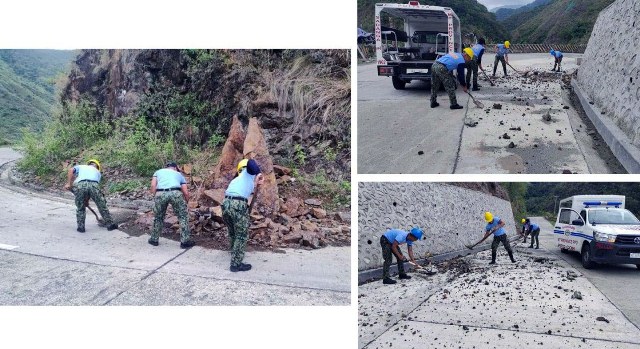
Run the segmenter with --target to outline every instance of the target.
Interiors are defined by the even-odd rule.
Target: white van
[[[560,205],[554,231],[561,252],[580,251],[583,266],[587,269],[593,268],[597,263],[624,264],[634,264],[640,270],[640,221],[629,211],[625,209],[625,197],[620,195],[576,195],[560,201]]]

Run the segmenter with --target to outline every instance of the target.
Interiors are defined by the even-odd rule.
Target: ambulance
[[[598,264],[634,264],[640,270],[640,220],[625,208],[625,196],[617,195],[576,195],[560,201],[558,216],[554,228],[554,234],[557,239],[558,246],[563,253],[574,251],[580,252],[582,264],[587,270],[593,268]]]

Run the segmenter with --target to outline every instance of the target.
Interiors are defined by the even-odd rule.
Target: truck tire
[[[392,79],[393,87],[398,90],[404,90],[405,88],[406,82],[395,76],[393,76]]]
[[[639,271],[640,269],[640,264],[636,264],[636,267]]]
[[[589,244],[585,243],[584,243],[582,247],[581,254],[581,260],[582,264],[585,269],[590,269],[594,268],[596,264],[591,259],[591,253]]]
[[[562,254],[563,253],[565,254],[569,253],[569,250],[561,248],[560,250]]]

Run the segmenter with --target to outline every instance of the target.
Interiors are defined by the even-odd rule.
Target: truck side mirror
[[[573,220],[571,224],[574,225],[579,226],[583,226],[584,224],[584,222],[580,219],[575,219],[577,220]]]

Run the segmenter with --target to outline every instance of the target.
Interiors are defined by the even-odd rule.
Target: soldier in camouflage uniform
[[[395,255],[396,257],[399,275],[399,279],[412,279],[409,275],[406,274],[403,263],[408,260],[402,253],[399,247],[402,244],[406,242],[410,261],[417,264],[414,257],[412,248],[413,242],[421,239],[423,235],[423,231],[419,228],[415,227],[409,232],[397,229],[391,229],[381,236],[380,241],[384,261],[383,266],[383,284],[394,284],[397,282],[390,278],[390,267],[392,263],[392,256]]]
[[[99,187],[99,183],[101,179],[101,165],[97,160],[92,159],[87,162],[87,165],[77,165],[69,169],[67,176],[67,182],[64,188],[73,192],[75,196],[75,202],[77,209],[76,213],[77,221],[77,232],[85,233],[86,208],[90,198],[96,203],[98,209],[104,220],[109,231],[119,228],[114,224],[103,195]]]
[[[485,38],[479,38],[477,44],[471,47],[474,55],[472,59],[467,63],[467,67],[466,82],[467,86],[472,86],[472,91],[478,91],[480,86],[479,86],[477,81],[478,75],[478,69],[484,71],[481,60],[485,50],[484,46],[485,42]],[[470,83],[474,83],[471,85]]]
[[[244,159],[237,166],[237,175],[230,183],[225,193],[225,198],[222,205],[223,219],[227,227],[229,236],[231,250],[232,254],[230,266],[230,271],[234,272],[243,271],[247,271],[251,269],[251,264],[242,263],[248,238],[248,231],[250,223],[249,214],[248,198],[263,182],[263,177],[256,161],[252,159],[248,160]]]
[[[456,83],[452,74],[453,70],[457,70],[457,74],[458,80],[463,88],[464,92],[467,92],[467,85],[465,81],[465,77],[464,70],[466,65],[473,57],[473,51],[469,48],[465,48],[463,54],[452,52],[437,59],[433,64],[431,70],[431,108],[438,107],[437,98],[437,92],[443,83],[450,100],[450,109],[460,109],[464,108],[457,103],[456,94]]]
[[[159,243],[159,236],[162,230],[167,207],[170,203],[174,212],[178,217],[181,228],[181,242],[180,247],[184,249],[189,248],[195,245],[194,241],[190,239],[190,235],[188,221],[188,216],[187,203],[189,199],[189,195],[185,178],[179,171],[178,166],[175,162],[169,162],[164,169],[160,169],[154,173],[151,184],[151,192],[154,197],[154,223],[152,233],[147,243],[157,247]]]

